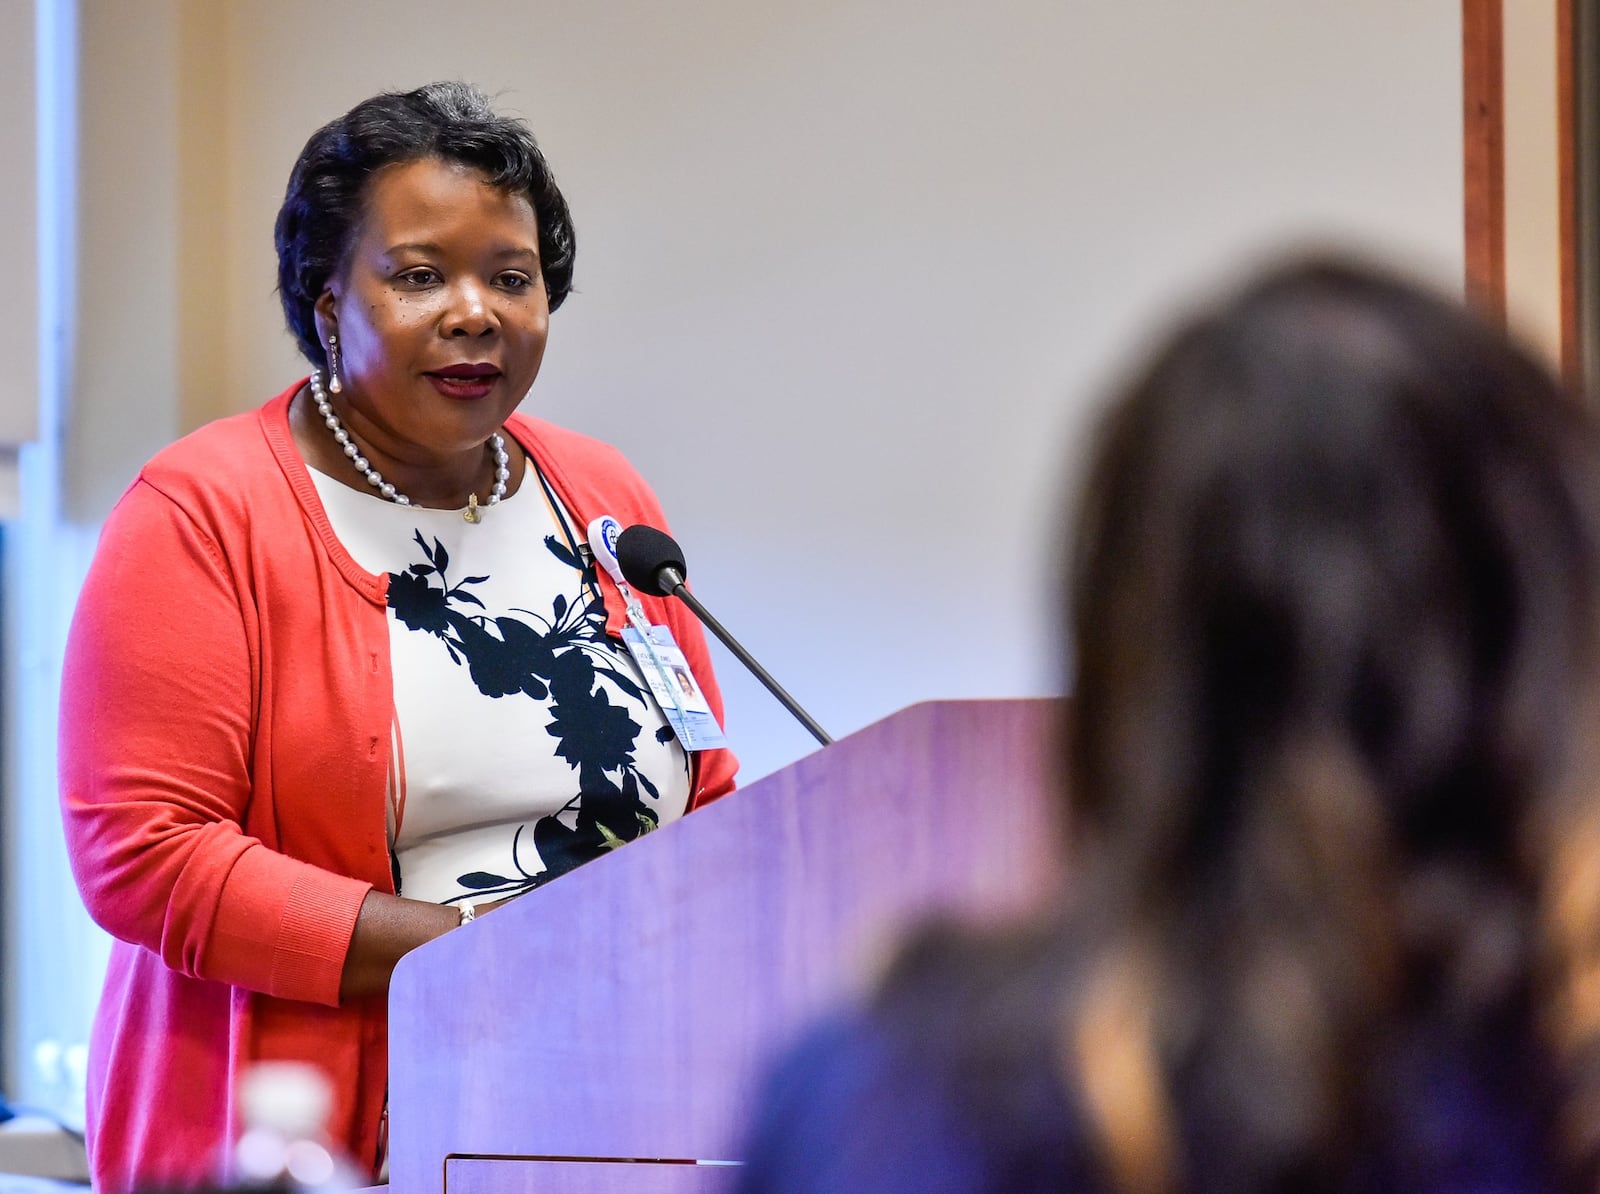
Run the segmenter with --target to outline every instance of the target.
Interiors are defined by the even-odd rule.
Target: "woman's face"
[[[479,172],[460,164],[427,158],[388,167],[374,175],[347,262],[315,305],[324,344],[337,335],[337,364],[346,422],[373,460],[410,469],[448,466],[477,451],[522,400],[538,373],[547,338],[549,309],[538,256],[538,223],[529,199],[491,187]]]

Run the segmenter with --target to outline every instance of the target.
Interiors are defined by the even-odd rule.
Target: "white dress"
[[[400,894],[438,903],[486,902],[526,891],[684,813],[690,788],[690,765],[624,647],[604,637],[605,614],[592,571],[566,514],[530,459],[520,490],[468,523],[461,512],[402,506],[310,471],[335,533],[362,568],[389,575],[389,622],[395,703],[390,762],[390,838]]]

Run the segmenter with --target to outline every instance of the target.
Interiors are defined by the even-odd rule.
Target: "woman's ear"
[[[314,316],[320,340],[326,346],[331,335],[336,335],[337,328],[336,304],[338,299],[331,287],[322,292],[314,305]]]

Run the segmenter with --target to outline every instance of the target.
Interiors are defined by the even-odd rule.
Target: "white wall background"
[[[1218,270],[1288,242],[1353,242],[1458,287],[1462,266],[1461,37],[1459,0],[990,0],[816,0],[810,3],[620,0],[82,0],[80,257],[65,504],[73,519],[92,526],[153,448],[198,418],[257,405],[301,371],[275,303],[271,225],[292,160],[312,129],[372,92],[452,76],[476,81],[533,124],[568,195],[579,228],[577,291],[553,320],[550,352],[528,409],[621,445],[662,493],[701,596],[836,735],[925,697],[1056,692],[1063,684],[1055,635],[1059,510],[1094,402],[1153,322]],[[808,737],[723,655],[730,732],[752,779],[811,749]]]
[[[12,345],[29,348],[38,342],[40,329],[38,305],[38,230],[36,129],[40,78],[35,60],[37,24],[31,0],[0,0],[0,109],[7,117],[0,121],[0,162],[5,162],[5,185],[0,188],[0,260],[6,263],[8,284],[0,288],[0,327],[5,328]],[[27,350],[13,353],[12,361],[0,376],[0,519],[15,517],[20,504],[18,489],[18,446],[37,437],[40,372],[37,353]]]
[[[1380,245],[1454,283],[1462,260],[1460,24],[1458,0],[1145,0],[1018,0],[984,5],[938,0],[752,5],[745,0],[455,3],[446,25],[430,0],[370,4],[234,3],[226,23],[227,403],[244,406],[279,390],[298,366],[274,304],[270,227],[290,164],[311,129],[371,92],[453,75],[479,82],[534,125],[568,195],[579,230],[577,292],[553,321],[550,353],[528,408],[621,445],[660,490],[700,594],[832,732],[843,733],[923,697],[1036,693],[1060,686],[1052,637],[1058,493],[1087,409],[1138,330],[1196,280],[1265,246],[1308,237]],[[808,750],[809,739],[727,661],[730,730],[753,778]]]

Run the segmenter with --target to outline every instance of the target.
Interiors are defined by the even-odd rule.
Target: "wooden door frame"
[[[1504,49],[1505,13],[1503,0],[1462,0],[1464,141],[1463,145],[1465,290],[1469,301],[1502,325],[1507,319],[1505,166],[1506,148]],[[1583,347],[1581,330],[1578,119],[1576,20],[1579,0],[1548,0],[1555,5],[1556,27],[1556,120],[1560,310],[1560,363],[1563,374],[1575,383],[1582,374]]]
[[[1467,298],[1483,312],[1503,324],[1506,311],[1505,245],[1503,15],[1502,0],[1462,0],[1464,137],[1464,181],[1465,281]]]

